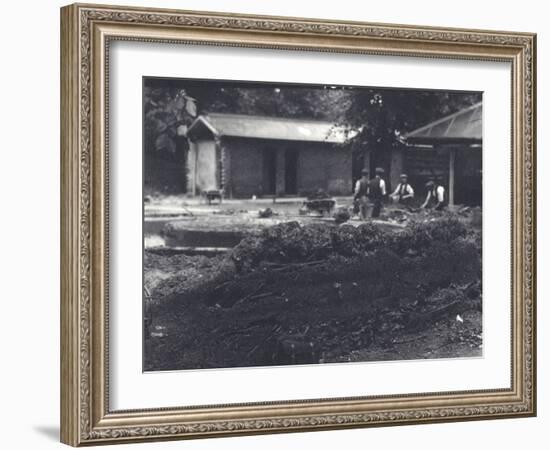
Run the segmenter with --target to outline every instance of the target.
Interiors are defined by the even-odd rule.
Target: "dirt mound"
[[[303,226],[294,222],[273,226],[245,239],[227,255],[209,259],[181,255],[169,261],[154,260],[149,267],[175,267],[170,278],[157,280],[155,295],[164,299],[152,314],[152,326],[163,327],[157,338],[147,337],[146,370],[319,363],[349,360],[406,359],[424,357],[431,335],[426,331],[438,326],[445,338],[436,345],[472,345],[464,349],[465,354],[479,355],[481,292],[481,241],[478,233],[470,232],[457,217],[446,215],[437,219],[410,224],[400,233],[388,232],[373,224],[330,226],[324,224]],[[425,339],[402,345],[402,353],[397,355],[392,340],[407,341],[420,333],[425,333]],[[468,319],[458,325],[454,323],[456,315]]]

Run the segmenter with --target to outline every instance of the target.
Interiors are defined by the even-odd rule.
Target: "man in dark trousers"
[[[445,189],[440,182],[431,180],[426,183],[427,196],[425,200],[421,207],[422,208],[434,209],[435,210],[440,211],[444,209],[446,205],[445,196]]]
[[[362,220],[366,220],[367,216],[368,201],[367,200],[369,183],[368,176],[369,173],[367,169],[363,169],[361,172],[362,177],[356,182],[354,193],[354,201],[358,207],[360,216]]]
[[[373,207],[371,217],[375,218],[379,217],[382,206],[382,201],[386,194],[386,187],[384,179],[382,178],[384,174],[384,170],[378,166],[375,170],[375,177],[369,181],[369,192],[368,196],[372,203],[373,203]]]
[[[408,178],[407,174],[400,174],[400,182],[395,190],[391,195],[391,198],[396,202],[409,208],[414,197],[414,191],[412,187],[408,182]]]

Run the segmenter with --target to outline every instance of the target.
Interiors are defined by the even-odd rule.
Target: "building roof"
[[[342,144],[357,135],[358,131],[344,126],[325,121],[295,119],[261,116],[233,114],[213,113],[211,114],[198,116],[188,129],[187,134],[190,138],[207,129],[216,136],[225,136],[281,140],[299,141],[322,142]]]
[[[469,107],[435,121],[404,135],[404,138],[408,143],[415,144],[467,143],[472,144],[481,143],[482,139],[482,103],[480,102]]]

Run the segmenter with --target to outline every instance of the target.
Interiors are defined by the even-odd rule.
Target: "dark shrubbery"
[[[407,226],[403,232],[393,235],[391,241],[391,246],[394,251],[398,253],[402,253],[409,250],[420,251],[435,242],[441,242],[448,243],[456,239],[467,236],[468,231],[466,225],[453,216],[444,216],[444,217],[427,221],[417,222],[412,222]]]
[[[349,224],[338,226],[328,226],[324,224],[315,224],[303,226],[296,222],[283,223],[263,230],[260,234],[243,239],[239,245],[234,248],[231,255],[239,270],[253,270],[261,262],[286,263],[295,263],[313,261],[333,255],[348,257],[364,256],[382,249],[393,252],[398,256],[421,253],[432,247],[434,251],[449,257],[448,253],[452,250],[448,246],[456,240],[467,236],[468,231],[465,225],[453,216],[449,216],[425,222],[412,222],[402,232],[396,233],[388,232],[371,223],[366,223],[356,227]]]
[[[313,261],[333,255],[341,255],[346,257],[357,256],[376,249],[387,242],[387,235],[377,227],[367,224],[356,227],[350,225],[334,226],[329,226],[322,224],[315,224],[303,226],[296,222],[288,222],[265,229],[257,236],[250,236],[242,240],[240,244],[234,248],[231,256],[239,269],[253,269],[261,262],[287,263]]]
[[[341,207],[335,212],[333,216],[336,224],[341,224],[346,222],[351,219],[351,215],[348,209],[344,207]]]

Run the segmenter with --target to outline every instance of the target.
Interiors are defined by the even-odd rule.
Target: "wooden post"
[[[189,140],[189,148],[187,156],[187,192],[191,191],[192,195],[195,196],[196,194],[196,180],[197,160],[197,156],[198,146],[196,142]]]
[[[215,186],[216,189],[221,190],[224,185],[223,166],[222,155],[222,151],[219,137],[216,136],[214,139],[215,151],[215,177],[216,181]]]
[[[363,169],[367,169],[365,170],[369,171],[369,176],[370,178],[373,174],[370,173],[370,156],[371,154],[370,149],[365,149],[364,152],[364,160]]]
[[[225,196],[231,199],[233,198],[232,168],[231,167],[231,154],[230,150],[227,145],[222,142],[221,147],[222,179],[222,183],[223,189]]]
[[[286,161],[285,150],[284,148],[277,148],[272,151],[276,151],[276,166],[275,170],[276,174],[275,189],[275,196],[274,198],[280,195],[284,195],[286,193],[285,178],[285,173],[286,169],[285,164]]]
[[[200,150],[200,146],[197,141],[195,148],[194,161],[194,167],[193,188],[193,196],[197,196],[197,180],[198,160],[198,154]]]
[[[389,186],[387,186],[388,192],[395,190],[400,181],[400,176],[403,172],[404,150],[400,148],[392,150],[391,162],[390,169],[390,173],[388,174],[389,182]]]
[[[449,150],[449,205],[454,205],[454,197],[455,177],[455,169],[456,149],[451,147]]]

